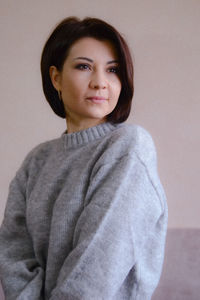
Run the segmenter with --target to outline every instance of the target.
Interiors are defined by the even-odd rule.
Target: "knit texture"
[[[64,133],[60,138],[40,144],[28,154],[10,185],[10,189],[3,222],[0,231],[0,275],[7,300],[126,300],[130,299],[145,300],[151,299],[152,294],[158,283],[162,269],[167,223],[167,207],[165,195],[157,173],[156,151],[151,137],[147,131],[137,125],[119,124],[112,124],[107,122],[91,128],[70,134]]]

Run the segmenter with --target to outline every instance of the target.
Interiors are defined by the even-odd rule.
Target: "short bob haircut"
[[[113,123],[119,123],[125,121],[129,115],[134,91],[133,78],[133,64],[130,52],[126,42],[116,29],[104,21],[96,18],[90,18],[88,17],[82,20],[82,21],[76,17],[68,17],[59,23],[48,39],[44,47],[41,58],[41,70],[43,89],[46,98],[54,112],[60,117],[65,118],[66,116],[65,109],[62,101],[60,101],[58,94],[55,88],[53,87],[49,73],[50,66],[55,66],[60,71],[61,71],[68,54],[71,46],[78,40],[84,37],[91,37],[101,41],[102,40],[109,40],[113,45],[117,51],[119,62],[119,74],[122,87],[118,102],[114,110],[106,116],[106,120]]]

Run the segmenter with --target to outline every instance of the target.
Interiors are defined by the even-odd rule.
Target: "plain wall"
[[[0,203],[0,223],[2,220],[10,181],[19,167],[28,151],[41,142],[60,136],[65,129],[65,121],[53,114],[45,99],[42,91],[40,71],[40,57],[43,45],[55,24],[65,17],[75,15],[80,17],[91,16],[102,18],[115,26],[124,36],[128,42],[134,57],[135,69],[135,93],[132,112],[128,122],[140,124],[150,132],[155,142],[157,148],[159,173],[167,195],[169,210],[169,227],[200,227],[200,220],[199,216],[200,206],[199,196],[200,146],[199,114],[200,110],[199,91],[200,65],[200,41],[199,37],[200,19],[200,0],[166,0],[131,0],[127,1],[107,0],[96,1],[66,0],[53,1],[47,0],[36,0],[32,1],[22,0],[0,0],[0,36],[1,40],[0,55],[0,78],[1,96],[0,125],[1,140],[0,153],[1,164],[0,187],[1,192]]]

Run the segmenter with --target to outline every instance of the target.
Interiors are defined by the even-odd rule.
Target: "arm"
[[[6,296],[6,300],[37,300],[41,299],[41,293],[43,281],[43,270],[38,263],[35,257],[31,239],[27,230],[26,221],[26,182],[27,180],[25,171],[21,170],[12,181],[10,185],[10,189],[3,222],[0,231],[0,275],[4,291]]]
[[[137,276],[137,281],[129,283],[129,287],[136,296],[140,293],[138,283],[138,281],[146,282],[149,277],[152,283],[146,284],[147,294],[151,295],[159,279],[163,260],[164,244],[166,225],[165,219],[166,215],[164,205],[150,179],[144,165],[139,161],[137,157],[131,157],[127,155],[118,160],[114,160],[101,166],[94,177],[89,186],[85,201],[85,207],[75,227],[73,249],[65,261],[59,275],[56,287],[53,291],[50,299],[80,300],[104,299],[108,300],[113,299],[119,299],[115,297],[120,295],[120,290],[128,275],[131,270],[136,270]],[[130,299],[123,297],[123,290],[120,299]]]

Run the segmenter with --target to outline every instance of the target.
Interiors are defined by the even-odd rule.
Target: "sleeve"
[[[61,269],[56,286],[51,295],[50,299],[64,300],[121,299],[130,299],[123,291],[123,285],[135,295],[134,300],[139,292],[138,282],[142,282],[146,286],[147,294],[151,295],[157,284],[159,279],[163,260],[165,235],[166,229],[166,212],[163,202],[151,181],[145,166],[141,163],[137,157],[125,156],[118,160],[114,160],[101,166],[98,170],[90,183],[85,200],[85,206],[79,218],[74,231],[73,249],[66,259]],[[135,272],[132,280],[127,279],[130,274],[131,270]],[[142,297],[137,299],[151,299]]]
[[[19,170],[16,176],[12,181],[9,188],[9,193],[2,225],[0,229],[0,275],[4,292],[6,296],[6,300],[38,300],[42,299],[41,293],[42,289],[44,272],[35,257],[31,239],[27,229],[26,222],[26,176],[23,170]]]

